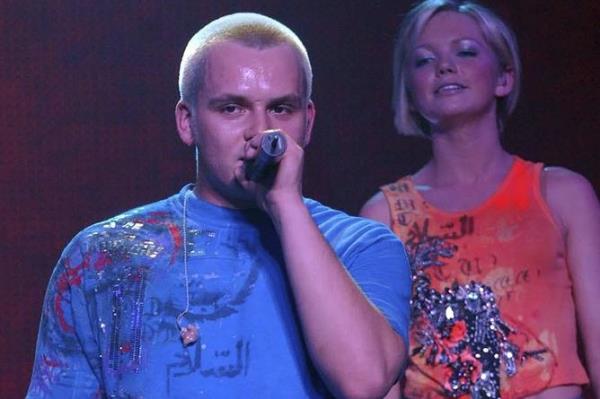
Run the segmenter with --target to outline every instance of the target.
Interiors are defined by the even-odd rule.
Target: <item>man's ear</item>
[[[192,111],[190,107],[184,102],[181,99],[176,106],[175,112],[175,116],[178,133],[180,138],[185,144],[190,145],[194,145],[194,139],[192,125]]]
[[[513,90],[515,81],[514,76],[514,70],[509,67],[505,67],[499,74],[495,90],[495,97],[504,97],[510,94]]]
[[[314,123],[316,113],[316,109],[314,104],[312,100],[308,100],[306,111],[306,123],[303,143],[302,148],[306,147],[310,143],[312,135],[312,131]]]

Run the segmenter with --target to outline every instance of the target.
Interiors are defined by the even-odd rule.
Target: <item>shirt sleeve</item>
[[[45,296],[39,330],[32,376],[26,398],[93,398],[102,396],[99,374],[99,357],[96,343],[94,339],[90,321],[88,316],[83,286],[83,273],[86,268],[86,259],[73,243],[66,250],[53,271]]]
[[[409,263],[403,244],[383,225],[377,223],[365,222],[356,233],[351,235],[353,242],[348,244],[348,251],[342,257],[342,261],[357,284],[372,304],[384,315],[394,330],[403,338],[406,345],[408,345],[408,331],[410,319],[411,275]]]

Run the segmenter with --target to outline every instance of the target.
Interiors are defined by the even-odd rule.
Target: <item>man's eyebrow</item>
[[[216,97],[210,98],[208,101],[208,105],[212,107],[217,107],[226,104],[237,104],[246,105],[250,103],[247,97],[231,94],[224,94]],[[301,105],[303,102],[303,97],[297,94],[290,94],[270,99],[268,102],[268,106],[272,106],[280,104],[286,104]]]
[[[210,98],[208,102],[209,106],[216,106],[225,104],[230,103],[241,104],[245,104],[247,103],[247,99],[245,97],[236,95],[225,94],[217,97]]]
[[[301,96],[296,94],[289,94],[291,95],[287,95],[275,98],[269,101],[269,104],[272,105],[287,103],[290,103],[296,105],[301,104],[303,100]]]

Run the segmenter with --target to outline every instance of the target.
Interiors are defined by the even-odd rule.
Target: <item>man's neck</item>
[[[207,188],[207,185],[197,182],[194,188],[194,194],[199,198],[213,205],[225,208],[236,209],[253,209],[257,207],[253,200],[245,199],[240,199],[230,198],[217,192],[216,190]]]

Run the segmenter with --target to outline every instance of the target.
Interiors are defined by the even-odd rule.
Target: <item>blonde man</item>
[[[316,107],[310,99],[312,73],[304,45],[288,28],[269,18],[255,14],[233,14],[211,22],[193,37],[183,55],[179,82],[181,98],[176,107],[176,121],[181,141],[197,148],[197,180],[170,198],[136,209],[83,230],[66,249],[53,274],[46,297],[32,381],[28,397],[205,397],[210,398],[265,397],[297,398],[316,397],[383,397],[393,384],[405,359],[410,283],[407,260],[402,245],[384,226],[343,214],[302,196],[302,169],[304,149],[310,140]],[[245,168],[255,160],[264,133],[272,129],[279,130],[288,147],[264,179],[248,180]]]

